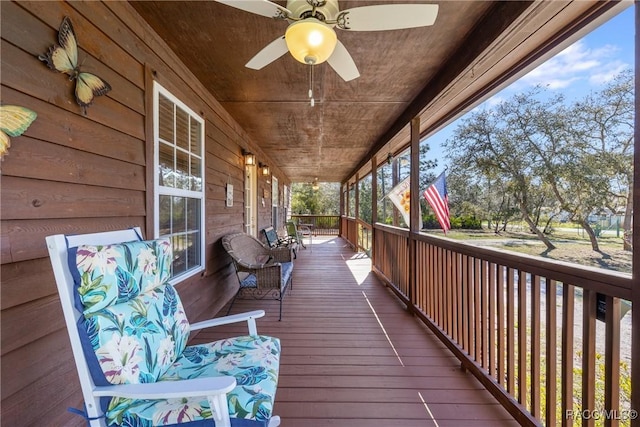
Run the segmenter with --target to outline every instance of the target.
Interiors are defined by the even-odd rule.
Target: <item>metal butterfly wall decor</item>
[[[78,50],[77,39],[69,17],[64,17],[59,30],[58,37],[58,41],[59,45],[53,44],[47,53],[37,56],[41,61],[46,62],[47,66],[53,70],[69,75],[69,80],[75,80],[75,94],[77,103],[82,107],[86,115],[86,108],[91,105],[95,97],[103,95],[111,90],[111,86],[105,81],[96,75],[86,72],[81,72],[78,63]]]
[[[22,135],[36,118],[37,114],[33,111],[24,107],[12,105],[2,105],[0,108],[0,160],[4,160],[4,155],[8,154],[8,149],[10,146],[10,140],[9,136],[14,137]]]

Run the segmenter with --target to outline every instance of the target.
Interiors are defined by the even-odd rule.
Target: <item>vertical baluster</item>
[[[488,318],[493,315],[488,311],[488,300],[489,286],[487,282],[488,278],[488,272],[489,264],[486,260],[481,262],[480,277],[480,289],[481,305],[480,314],[481,343],[482,365],[485,369],[489,370],[489,352],[488,348],[489,330],[490,326],[489,325]]]
[[[596,332],[595,328],[596,314],[596,295],[595,291],[583,289],[583,320],[582,357],[582,410],[595,410],[595,383],[596,379],[595,370],[595,344]],[[593,417],[585,417],[582,421],[582,427],[593,427],[595,424]]]
[[[496,337],[496,318],[497,304],[496,300],[497,298],[496,294],[497,290],[496,281],[496,265],[492,263],[488,263],[489,274],[488,293],[489,306],[488,311],[488,329],[489,333],[488,340],[488,344],[489,362],[488,371],[491,376],[496,377],[497,373],[497,368],[496,364],[497,360],[496,353],[497,344]]]
[[[475,264],[475,272],[476,272],[474,280],[474,309],[476,313],[480,313],[480,306],[482,279],[482,265],[483,261],[479,259],[476,259]],[[481,355],[481,337],[482,335],[481,324],[479,316],[476,316],[474,327],[475,342],[474,343],[474,349],[476,357],[476,361]]]
[[[436,275],[438,294],[438,313],[437,324],[440,328],[444,329],[444,319],[445,317],[443,312],[444,308],[444,300],[445,290],[446,284],[442,272],[444,261],[443,256],[443,250],[440,246],[437,249],[437,260],[436,267],[437,277]]]
[[[572,413],[574,408],[573,401],[573,364],[574,342],[574,315],[575,293],[574,286],[565,283],[563,286],[563,299],[562,312],[563,316],[562,329],[562,387],[562,395],[561,399],[562,415],[562,427],[569,427],[573,425],[573,419],[567,418],[571,410]]]
[[[505,267],[498,265],[497,268],[498,269],[497,276],[498,280],[497,295],[497,299],[498,325],[497,329],[498,347],[498,382],[504,386],[505,384],[505,358],[506,354],[505,347],[506,346],[505,339],[505,280],[504,275],[505,271]]]
[[[547,327],[546,348],[546,393],[545,397],[546,401],[546,426],[557,426],[556,409],[557,388],[556,384],[557,372],[557,358],[556,354],[557,334],[557,320],[556,297],[556,281],[552,280],[546,279],[546,323]]]
[[[429,244],[427,249],[428,255],[427,266],[428,264],[428,293],[427,291],[429,309],[427,312],[431,319],[436,319],[436,307],[435,294],[434,290],[436,281],[435,279],[433,266],[435,265],[434,246]]]
[[[451,327],[452,323],[452,290],[453,284],[451,272],[451,253],[449,250],[445,250],[445,284],[446,282],[445,289],[446,294],[445,307],[446,314],[445,325],[445,330],[450,337],[452,336],[452,331]]]
[[[460,255],[459,253],[450,251],[450,264],[451,286],[452,297],[451,300],[451,336],[454,342],[459,342],[460,338],[458,317],[460,313],[459,295],[460,285],[459,261]]]
[[[620,402],[619,398],[620,384],[620,316],[621,313],[620,299],[608,296],[606,298],[606,311],[605,318],[606,326],[605,361],[605,410],[608,413],[619,413]],[[619,427],[619,420],[614,417],[607,417],[605,420],[605,427]]]
[[[514,274],[515,272],[513,268],[507,268],[507,349],[507,389],[510,394],[514,395],[515,389],[515,379],[516,375],[515,370],[515,299],[515,291]]]
[[[541,359],[541,290],[540,276],[535,275],[531,275],[531,367],[531,412],[534,417],[540,420],[540,410],[541,406],[540,401]]]
[[[462,340],[461,344],[463,349],[469,354],[471,354],[470,349],[469,331],[472,324],[473,323],[469,320],[474,318],[474,314],[472,310],[472,302],[470,302],[471,287],[472,285],[470,268],[469,267],[472,258],[467,255],[462,255],[462,297],[461,324]]]
[[[522,405],[526,407],[527,391],[527,357],[528,353],[527,344],[527,298],[526,273],[519,270],[518,273],[518,292],[517,290],[518,302],[517,306],[518,312],[518,371],[517,375],[518,379],[518,400]]]

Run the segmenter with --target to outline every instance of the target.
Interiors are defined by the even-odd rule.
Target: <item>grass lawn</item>
[[[582,230],[567,228],[557,228],[548,236],[557,249],[548,252],[546,247],[534,234],[518,230],[509,231],[498,234],[488,230],[452,230],[447,233],[447,237],[458,240],[465,240],[477,245],[488,246],[539,256],[551,259],[558,260],[623,272],[631,273],[632,265],[632,251],[623,251],[623,242],[621,237],[617,237],[613,234],[604,236],[599,238],[600,252],[593,252],[589,239]]]

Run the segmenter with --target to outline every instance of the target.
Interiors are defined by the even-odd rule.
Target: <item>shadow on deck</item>
[[[313,427],[336,426],[360,427],[469,426],[518,426],[512,418],[472,375],[461,370],[460,363],[438,339],[415,319],[371,271],[370,258],[354,252],[341,237],[313,237],[313,244],[299,251],[294,270],[293,287],[284,300],[282,321],[278,322],[278,301],[236,300],[232,313],[263,308],[268,314],[258,321],[258,333],[279,337],[283,343],[279,383],[274,412],[282,417],[282,427]],[[192,342],[205,342],[222,337],[240,334],[247,330],[237,326],[227,326],[199,333]]]

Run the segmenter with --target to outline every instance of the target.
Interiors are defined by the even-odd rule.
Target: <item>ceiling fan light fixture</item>
[[[337,43],[337,37],[335,31],[329,26],[314,18],[308,18],[303,20],[292,23],[287,29],[285,35],[285,40],[289,51],[294,58],[299,62],[310,65],[316,65],[325,61],[332,55]]]

